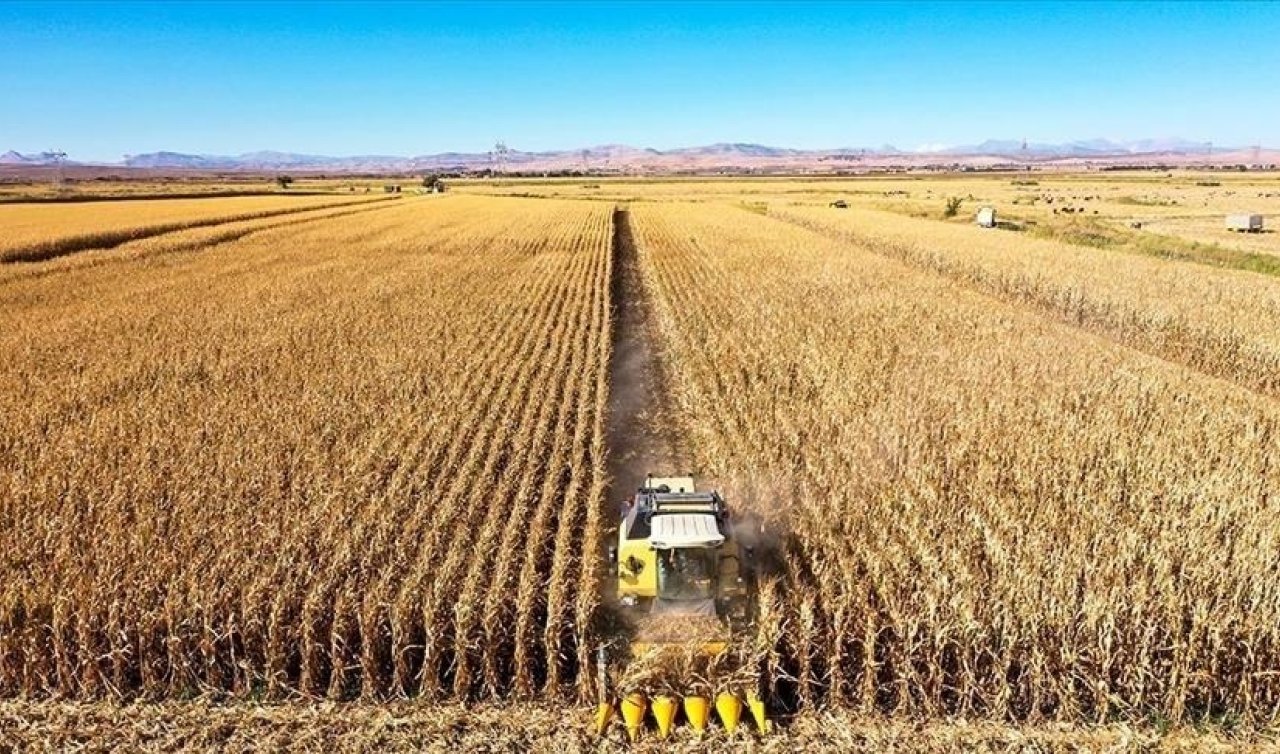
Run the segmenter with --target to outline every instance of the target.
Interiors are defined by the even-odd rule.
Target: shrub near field
[[[1280,409],[1275,401],[1092,336],[1023,308],[994,301],[941,277],[790,225],[731,207],[638,204],[631,210],[639,251],[656,304],[679,416],[702,465],[739,501],[769,515],[784,537],[782,571],[766,585],[758,649],[782,696],[907,716],[959,715],[1018,720],[1206,719],[1271,722],[1280,710],[1280,591],[1274,492],[1280,480],[1276,456]]]
[[[199,692],[298,692],[329,697],[457,694],[465,697],[569,689],[590,679],[577,672],[597,598],[595,553],[602,537],[600,415],[606,391],[610,211],[605,205],[459,198],[403,206],[261,233],[161,264],[123,261],[0,284],[0,536],[0,694],[180,697]]]

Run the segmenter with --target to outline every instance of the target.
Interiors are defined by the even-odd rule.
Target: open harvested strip
[[[973,292],[947,279],[784,223],[730,207],[637,204],[631,214],[642,266],[654,298],[680,424],[704,469],[721,481],[730,497],[770,518],[783,543],[779,579],[763,589],[758,648],[781,697],[912,717],[948,714],[1022,720],[1200,719],[1228,714],[1252,721],[1273,721],[1280,707],[1280,595],[1274,491],[1280,484],[1273,448],[1280,429],[1280,403]]]

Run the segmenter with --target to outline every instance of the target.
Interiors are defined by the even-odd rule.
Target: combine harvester
[[[704,667],[713,668],[732,661],[734,637],[742,634],[754,618],[756,538],[760,528],[733,523],[727,504],[718,492],[696,492],[693,477],[647,477],[631,500],[624,502],[617,543],[609,549],[609,561],[616,578],[616,604],[631,629],[627,660],[638,667],[672,658],[699,659]],[[712,703],[727,732],[738,729],[744,701],[760,732],[769,730],[763,701],[753,678],[743,696],[723,687],[713,696],[712,680],[702,678],[703,690],[686,690],[680,699],[673,693],[656,692],[652,697],[624,683],[617,702],[630,739],[634,741],[644,728],[646,713],[651,713],[660,737],[668,736],[681,706],[686,720],[699,734],[707,728]],[[616,710],[608,692],[606,648],[599,648],[600,701],[595,719],[597,732],[604,734]]]

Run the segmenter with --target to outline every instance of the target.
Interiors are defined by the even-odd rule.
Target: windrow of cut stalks
[[[701,467],[724,483],[729,498],[764,515],[778,539],[778,568],[764,577],[754,651],[777,700],[805,704],[834,703],[864,712],[904,717],[951,715],[1025,721],[1233,720],[1254,724],[1273,722],[1280,708],[1280,573],[1277,562],[1280,408],[1275,400],[1069,326],[1036,307],[1003,302],[862,247],[728,206],[636,204],[631,211],[638,251],[655,306],[677,416]],[[1139,287],[1126,305],[1140,317],[1165,300]],[[1223,296],[1244,297],[1211,270],[1179,265],[1178,274],[1204,274]]]
[[[0,204],[0,227],[6,232],[0,243],[0,263],[43,261],[87,250],[111,248],[132,241],[173,232],[354,204],[385,201],[387,197],[376,198],[335,195],[310,195],[306,196],[269,196],[187,199],[164,199],[133,201],[104,201],[64,204]]]
[[[1215,269],[1129,253],[1030,237],[1026,234],[950,224],[873,210],[838,212],[816,207],[784,206],[771,209],[772,215],[920,268],[940,273],[963,285],[1017,305],[1030,306],[1061,321],[1109,337],[1121,343],[1274,397],[1280,397],[1280,288],[1274,279],[1249,272]]]
[[[594,203],[472,199],[461,197],[264,230],[197,254],[131,260],[0,282],[0,529],[0,695],[183,698],[194,694],[363,698],[587,693],[594,674],[580,671],[594,645],[588,636],[595,611],[603,530],[601,416],[607,385],[611,207]]]

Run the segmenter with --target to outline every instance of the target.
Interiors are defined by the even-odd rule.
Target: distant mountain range
[[[1208,154],[1214,149],[1211,142],[1196,142],[1178,138],[1148,139],[1129,142],[1119,142],[1098,138],[1057,144],[1036,143],[1013,140],[988,140],[979,144],[951,147],[937,151],[947,154],[968,155],[994,155],[1016,157],[1028,154],[1037,157],[1080,157],[1176,153],[1181,154]],[[1221,152],[1235,151],[1231,149],[1220,149]]]
[[[345,173],[370,172],[478,171],[493,168],[509,171],[559,171],[581,169],[599,171],[663,171],[767,168],[813,170],[894,164],[921,165],[940,164],[983,165],[1009,163],[1101,161],[1107,163],[1167,161],[1276,162],[1278,152],[1251,147],[1214,147],[1209,143],[1170,138],[1120,142],[1094,139],[1055,144],[993,139],[972,145],[924,147],[902,150],[888,144],[880,147],[804,150],[745,143],[725,143],[666,150],[612,144],[579,149],[535,152],[508,150],[502,154],[449,152],[408,157],[389,155],[367,155],[340,157],[271,151],[261,151],[234,156],[177,153],[164,151],[125,156],[119,163],[65,162],[69,165],[205,171],[324,171]],[[45,166],[54,164],[52,157],[9,151],[0,156],[0,166]]]

